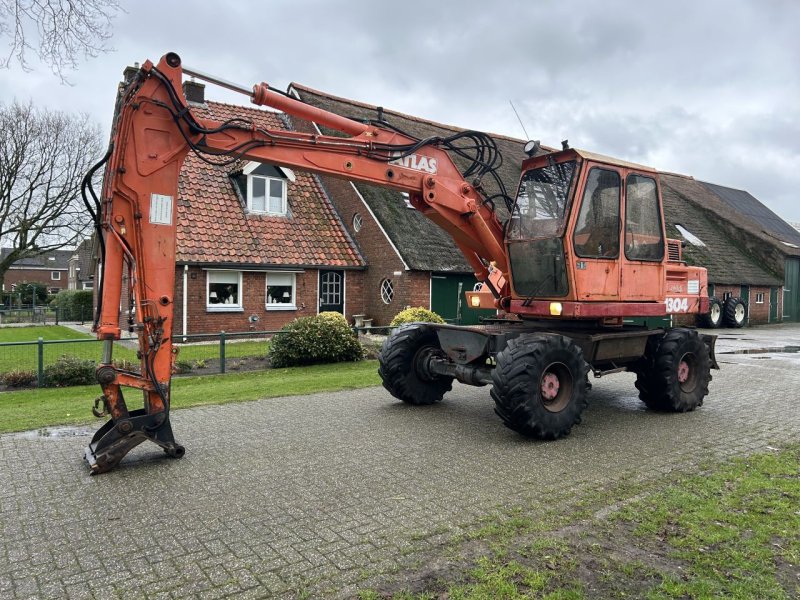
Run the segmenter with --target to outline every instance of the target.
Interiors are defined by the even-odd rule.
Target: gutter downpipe
[[[183,278],[183,296],[182,319],[182,327],[183,341],[186,342],[187,328],[187,306],[188,292],[187,288],[188,278],[188,264],[184,265]]]

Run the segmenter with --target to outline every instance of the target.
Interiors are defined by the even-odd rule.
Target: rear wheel
[[[396,398],[413,405],[428,405],[441,401],[445,393],[452,389],[453,377],[429,375],[419,367],[425,359],[433,355],[444,356],[435,331],[430,325],[415,323],[400,327],[386,339],[379,354],[379,372],[385,388]]]
[[[723,321],[727,326],[735,328],[740,328],[744,326],[747,316],[747,307],[742,299],[734,297],[730,297],[725,301],[723,313]]]
[[[689,412],[702,405],[704,397],[708,394],[708,385],[711,380],[709,351],[697,331],[688,329],[672,329],[661,337],[652,337],[648,342],[645,358],[637,372],[636,386],[639,391],[639,397],[650,409],[667,412]]]
[[[715,297],[711,297],[709,300],[709,309],[708,313],[698,316],[699,326],[707,328],[718,328],[721,326],[723,317],[723,306],[721,301]]]
[[[496,368],[492,371],[493,385],[491,393],[496,405],[495,410],[507,426],[525,436],[542,439],[557,439],[570,433],[572,426],[580,422],[582,413],[588,403],[587,395],[589,387],[587,376],[589,367],[583,358],[581,349],[570,339],[559,335],[523,335],[509,341],[507,347],[496,356]]]

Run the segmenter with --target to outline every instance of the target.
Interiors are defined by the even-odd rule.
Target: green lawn
[[[346,363],[197,377],[178,377],[173,379],[172,407],[176,408],[246,401],[266,398],[378,386],[381,382],[377,374],[377,361],[363,361],[355,363]],[[81,424],[93,420],[90,410],[93,400],[101,393],[98,385],[53,389],[39,389],[0,393],[0,433],[32,429],[54,425]],[[127,399],[131,409],[142,407],[139,392],[128,390]]]
[[[358,596],[363,600],[385,598],[426,600],[443,597],[465,600],[544,598],[550,599],[637,598],[659,599],[764,598],[785,599],[800,597],[800,445],[708,466],[702,472],[631,486],[622,485],[607,492],[589,492],[572,507],[538,508],[528,506],[506,516],[487,519],[482,526],[456,541],[440,556],[427,556],[423,563],[437,567],[396,573],[380,590],[366,589]]]
[[[9,327],[0,327],[0,343],[11,342],[21,342],[36,341],[40,337],[46,340],[86,339],[87,335],[73,330],[66,327],[53,325],[51,326]]]

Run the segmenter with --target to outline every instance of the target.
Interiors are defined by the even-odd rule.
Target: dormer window
[[[251,162],[244,168],[239,176],[234,176],[234,180],[238,183],[242,196],[246,203],[248,213],[283,216],[287,215],[288,210],[287,201],[287,187],[288,181],[294,181],[296,176],[288,169],[255,162]]]
[[[249,212],[256,213],[279,215],[286,215],[286,180],[256,175],[248,175],[247,206]]]

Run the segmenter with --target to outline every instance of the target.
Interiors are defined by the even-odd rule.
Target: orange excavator
[[[635,371],[640,398],[653,410],[685,412],[700,406],[708,391],[716,339],[689,328],[650,328],[625,324],[624,318],[706,313],[709,305],[706,270],[682,262],[680,241],[666,239],[658,173],[653,169],[570,148],[546,153],[537,142],[528,142],[517,194],[508,196],[496,171],[502,159],[491,137],[469,130],[447,137],[415,138],[382,118],[361,122],[315,108],[261,82],[250,89],[183,66],[178,54],[168,53],[156,65],[147,60],[119,94],[108,153],[84,178],[84,199],[95,221],[100,248],[100,267],[95,330],[104,347],[96,377],[103,391],[95,403],[94,413],[111,418],[95,435],[84,454],[93,474],[112,470],[132,448],[149,439],[172,457],[182,457],[185,448],[175,441],[170,422],[170,387],[176,354],[172,339],[178,180],[183,162],[189,151],[216,164],[245,159],[389,187],[408,193],[411,205],[450,234],[483,287],[466,295],[469,306],[496,309],[502,317],[471,327],[419,323],[400,328],[385,340],[378,364],[384,387],[396,398],[416,406],[440,401],[455,380],[471,385],[490,385],[496,412],[508,427],[526,436],[552,440],[570,433],[587,404],[589,370],[597,377],[620,371]],[[344,134],[335,136],[265,129],[243,119],[220,122],[195,117],[181,90],[184,74],[248,95],[251,101]],[[120,338],[119,309],[125,280],[135,308],[130,325],[138,334],[141,372],[121,370],[112,361],[113,341]],[[129,409],[122,388],[135,388],[143,394],[143,408]],[[92,189],[92,177],[105,165],[105,175],[100,196]],[[490,181],[499,192],[489,195],[483,184]]]

